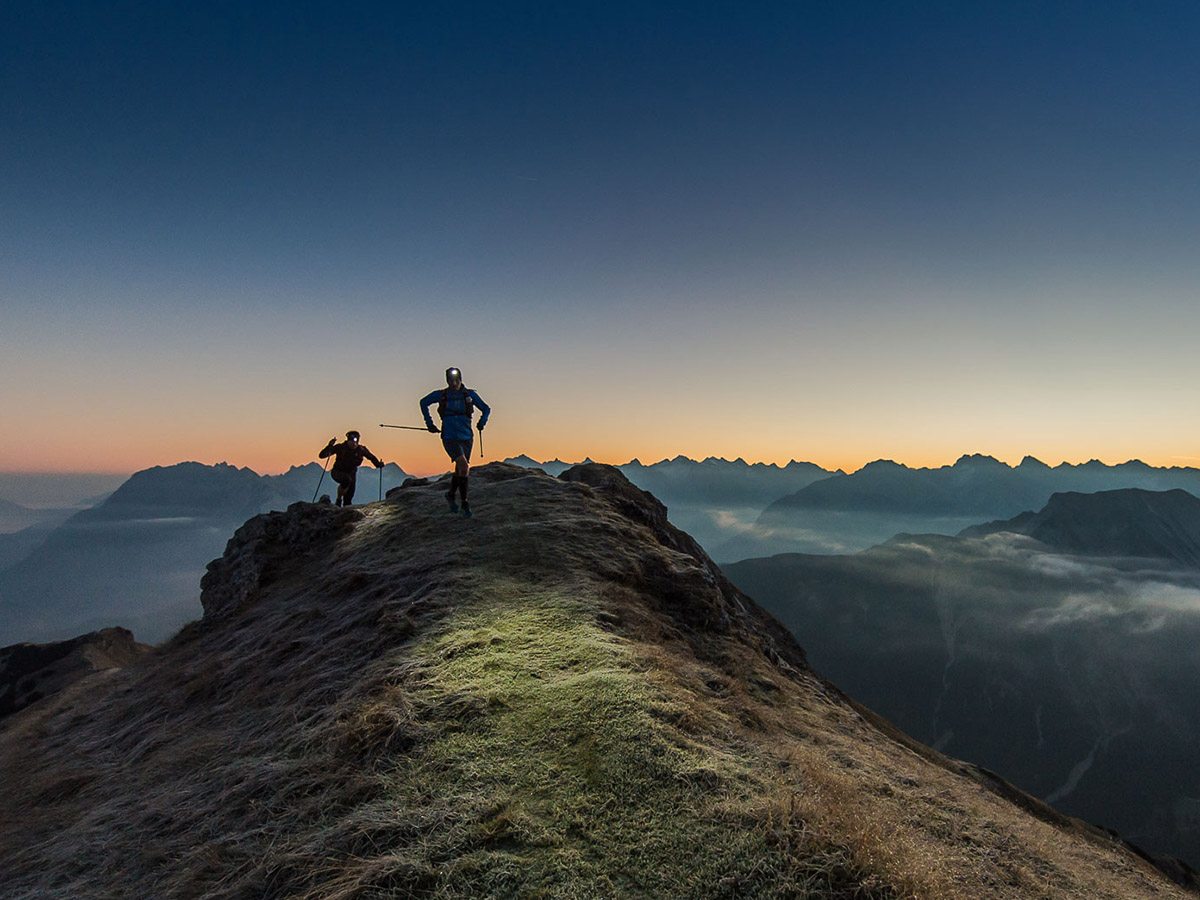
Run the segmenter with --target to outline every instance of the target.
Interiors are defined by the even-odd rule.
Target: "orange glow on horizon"
[[[681,455],[698,461],[711,457],[784,466],[790,461],[813,463],[829,471],[853,472],[876,460],[888,459],[912,468],[935,468],[950,465],[964,455],[978,453],[993,457],[1010,466],[1016,466],[1028,454],[1053,467],[1062,463],[1080,464],[1096,459],[1111,466],[1136,459],[1155,467],[1200,467],[1200,456],[1178,452],[1180,448],[1164,448],[1154,453],[1134,451],[1098,454],[1080,450],[992,450],[971,446],[960,451],[872,452],[856,448],[834,453],[825,448],[813,453],[740,452],[726,448],[713,449],[690,447],[668,449],[660,446],[644,449],[622,447],[615,442],[589,450],[577,445],[556,446],[536,441],[534,446],[520,446],[504,440],[488,441],[485,434],[486,457],[480,459],[478,440],[472,464],[477,466],[523,454],[540,461],[580,462],[586,457],[598,462],[619,465],[638,459],[646,466]],[[210,465],[221,463],[250,468],[259,474],[274,475],[318,460],[315,451],[307,459],[292,446],[257,446],[241,455],[211,447],[205,452],[173,453],[167,448],[126,455],[95,454],[90,464],[79,465],[67,457],[31,467],[0,465],[0,472],[12,474],[128,474],[149,468],[192,461]],[[435,437],[426,444],[406,451],[401,442],[377,437],[364,443],[387,462],[399,464],[406,473],[417,476],[435,475],[449,471],[450,465]]]

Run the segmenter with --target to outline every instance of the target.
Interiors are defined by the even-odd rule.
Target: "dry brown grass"
[[[1063,826],[1034,817],[977,781],[961,776],[925,747],[920,754],[889,738],[806,671],[784,679],[759,657],[728,655],[721,671],[692,655],[686,640],[668,640],[637,645],[640,664],[662,684],[676,706],[686,707],[675,719],[691,733],[704,733],[709,744],[729,747],[752,764],[758,783],[748,802],[733,806],[745,827],[759,828],[781,840],[794,833],[819,845],[839,848],[866,888],[881,886],[893,896],[923,898],[1093,897],[1114,900],[1135,897],[1192,897],[1114,839],[1064,817]]]
[[[799,773],[803,790],[798,791],[794,783],[780,783],[770,798],[773,814],[785,820],[800,819],[828,840],[844,842],[855,865],[874,876],[904,898],[938,897],[947,900],[969,900],[956,881],[964,870],[962,855],[948,847],[931,847],[916,835],[897,807],[872,801],[852,779],[816,754],[793,748],[790,752],[791,764]]]

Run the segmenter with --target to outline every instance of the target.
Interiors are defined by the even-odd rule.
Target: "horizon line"
[[[717,456],[693,457],[681,453],[646,463],[635,455],[622,462],[613,462],[587,457],[582,460],[567,461],[557,457],[541,460],[527,453],[521,452],[498,460],[481,461],[472,467],[524,457],[540,465],[555,463],[566,465],[578,465],[588,461],[619,467],[634,464],[650,467],[683,459],[697,464],[712,460],[731,464],[740,462],[749,467],[756,466],[784,469],[793,464],[814,466],[833,475],[840,473],[851,475],[877,463],[889,463],[913,471],[951,468],[962,461],[971,459],[990,460],[1011,469],[1019,468],[1023,462],[1033,461],[1054,469],[1063,466],[1077,467],[1095,463],[1110,467],[1136,463],[1157,469],[1195,469],[1199,467],[1183,465],[1155,465],[1135,456],[1115,463],[1097,457],[1075,462],[1064,459],[1056,463],[1047,463],[1032,454],[1025,454],[1015,463],[994,455],[980,452],[962,453],[949,462],[930,465],[913,465],[888,457],[879,457],[852,469],[842,466],[831,469],[811,461],[792,458],[783,463],[747,459],[741,456],[732,458]],[[276,471],[261,471],[250,466],[223,460],[213,463],[204,463],[194,459],[181,459],[168,463],[158,463],[129,471],[72,469],[44,470],[0,469],[0,476],[29,477],[55,477],[72,476],[128,478],[135,474],[155,468],[167,468],[188,463],[210,466],[226,465],[240,469],[247,469],[261,476],[276,476],[310,464],[321,465],[314,460],[291,464]],[[419,477],[443,471],[439,468],[429,473],[410,471],[394,460],[389,460],[387,466],[396,465],[405,473]],[[1172,456],[1168,459],[1200,461],[1200,456]]]

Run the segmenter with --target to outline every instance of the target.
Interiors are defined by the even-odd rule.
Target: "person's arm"
[[[437,433],[438,429],[433,422],[428,408],[439,401],[442,393],[440,390],[435,390],[420,400],[420,408],[427,427],[430,431]]]
[[[482,430],[488,422],[491,410],[487,403],[472,389],[470,392],[474,406],[482,411],[482,415],[477,425],[477,430]]]
[[[331,455],[335,454],[337,450],[336,439],[331,438],[330,442],[319,452],[318,458],[324,459]]]
[[[376,468],[382,468],[384,465],[383,461],[378,458],[363,445],[361,448],[365,457],[371,461],[374,464]]]

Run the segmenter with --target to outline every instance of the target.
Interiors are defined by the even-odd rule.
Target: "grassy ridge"
[[[762,789],[745,761],[689,736],[672,723],[684,719],[686,698],[670,696],[668,685],[652,683],[625,644],[598,626],[594,615],[577,600],[555,593],[521,594],[517,585],[501,587],[487,600],[456,612],[415,647],[391,695],[373,699],[357,710],[361,742],[415,743],[385,775],[385,794],[360,812],[362,827],[383,833],[379,854],[339,873],[336,883],[321,886],[324,896],[361,896],[364,891],[400,890],[444,896],[507,896],[536,884],[545,896],[689,895],[730,896],[764,891],[780,895],[818,892],[823,896],[890,896],[836,847],[821,844],[796,820],[786,840],[744,805]]]

